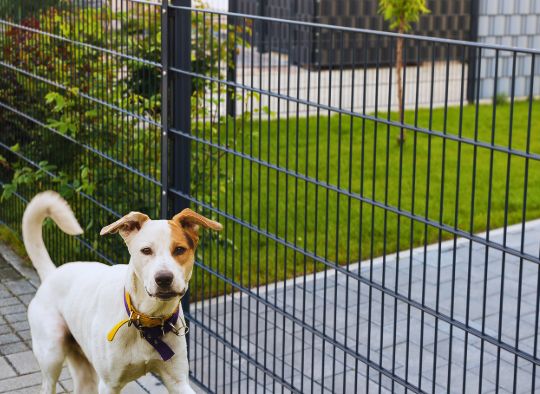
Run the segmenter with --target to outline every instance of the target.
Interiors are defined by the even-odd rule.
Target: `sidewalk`
[[[382,356],[383,367],[404,378],[421,381],[423,389],[430,391],[435,376],[435,391],[446,391],[447,373],[452,372],[452,392],[477,392],[481,376],[483,392],[509,393],[513,391],[514,355],[506,351],[501,352],[500,378],[496,384],[497,348],[471,335],[466,338],[464,332],[430,316],[408,311],[405,303],[394,303],[391,296],[381,297],[381,293],[334,270],[330,270],[251,290],[251,296],[238,293],[192,304],[191,346],[190,363],[195,376],[213,391],[275,392],[277,388],[270,377],[248,363],[246,357],[256,361],[295,386],[318,392],[329,392],[356,380],[371,390],[389,393],[393,390],[392,383],[362,365],[357,369],[349,357],[306,329],[257,302],[256,296],[284,309],[287,314],[327,332],[336,332],[335,340],[347,347],[352,347],[376,360]],[[407,292],[410,286],[411,299],[420,303],[423,296],[427,307],[435,308],[461,322],[468,322],[469,326],[480,331],[485,318],[485,334],[498,337],[497,326],[501,318],[500,341],[512,345],[518,337],[521,352],[533,354],[538,329],[535,324],[539,266],[532,263],[524,263],[520,274],[520,259],[508,255],[502,271],[502,252],[459,238],[455,244],[451,241],[414,250],[386,257],[351,265],[349,269],[382,285],[384,273],[387,283],[397,283],[399,293]],[[18,259],[0,243],[0,392],[33,393],[39,391],[40,373],[31,351],[26,309],[39,282],[34,271],[23,264],[16,264],[17,271],[1,257],[6,252],[10,261]],[[540,248],[540,219],[525,224],[524,251],[535,256]],[[125,387],[123,393],[166,393],[155,377],[147,376]],[[520,360],[517,370],[516,393],[529,393],[532,375],[530,366]],[[507,246],[520,249],[521,224],[507,228]],[[201,328],[201,324],[238,346],[243,356],[223,346]],[[70,392],[73,383],[64,369],[58,387],[58,393]],[[490,231],[490,240],[502,242],[503,230]],[[466,297],[469,273],[471,282],[469,298]],[[518,330],[516,310],[518,303],[520,307]],[[504,293],[504,309],[498,309]],[[467,383],[462,387],[464,367]],[[406,372],[407,354],[410,368]],[[483,357],[483,370],[479,367]],[[333,351],[336,357],[328,358]]]
[[[533,373],[530,362],[518,357],[516,373],[517,382],[514,390],[514,354],[505,350],[500,352],[499,376],[497,380],[498,347],[430,315],[393,298],[339,271],[329,270],[253,289],[249,291],[202,301],[191,305],[192,322],[190,335],[196,344],[192,349],[190,361],[193,375],[217,393],[233,391],[271,393],[281,390],[281,383],[272,381],[272,373],[302,391],[322,393],[347,392],[345,388],[357,381],[362,392],[402,393],[404,388],[360,363],[356,364],[354,358],[321,338],[323,331],[339,344],[371,358],[388,370],[429,392],[477,392],[481,380],[483,393],[530,393]],[[372,280],[410,298],[479,332],[484,330],[487,335],[513,347],[518,333],[520,351],[529,354],[537,354],[534,348],[538,329],[535,325],[539,268],[536,264],[506,254],[505,259],[500,251],[465,239],[457,239],[456,245],[452,240],[414,249],[411,254],[407,251],[378,258],[350,265],[349,271]],[[538,255],[540,244],[540,220],[526,222],[523,249],[526,254]],[[519,251],[522,237],[521,223],[507,228],[506,245]],[[504,229],[493,229],[488,236],[491,241],[503,244]],[[232,352],[223,342],[234,344],[237,351]],[[449,372],[453,383],[446,391]],[[540,376],[536,375],[536,387],[540,387]],[[484,239],[486,234],[476,234]]]

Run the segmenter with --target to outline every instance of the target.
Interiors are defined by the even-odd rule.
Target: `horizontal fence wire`
[[[93,258],[111,264],[127,262],[128,254],[118,240],[97,238],[100,228],[133,209],[156,218],[185,204],[224,224],[220,235],[202,234],[190,287],[189,354],[192,380],[207,392],[533,392],[538,391],[540,291],[540,131],[535,126],[540,120],[540,50],[394,33],[210,10],[175,0],[171,4],[141,0],[12,2],[0,0],[0,115],[4,130],[0,136],[0,181],[3,189],[0,223],[20,233],[20,222],[26,202],[37,192],[51,188],[60,191],[72,204],[86,234],[69,238],[48,224],[44,234],[55,263]],[[162,98],[162,81],[168,96]]]
[[[100,239],[99,228],[131,210],[142,210],[156,217],[160,210],[161,182],[161,94],[160,90],[161,76],[161,8],[156,5],[129,1],[97,2],[79,0],[73,1],[14,2],[1,0],[0,4],[1,90],[0,102],[3,130],[0,142],[0,177],[3,185],[2,206],[2,222],[19,232],[22,211],[26,202],[37,192],[48,189],[56,189],[69,200],[86,233],[78,238],[67,237],[52,226],[46,226],[46,238],[54,261],[60,263],[77,259],[104,260],[109,263],[126,262],[128,255],[124,248],[112,239]]]
[[[171,63],[170,74],[191,79],[194,87],[191,130],[171,126],[169,133],[191,147],[191,190],[168,189],[176,198],[188,201],[224,224],[224,234],[203,248],[194,274],[190,309],[192,376],[211,392],[415,392],[503,390],[528,393],[537,386],[537,319],[539,275],[538,203],[532,191],[538,182],[539,146],[535,143],[539,68],[534,50],[369,31],[172,5],[173,18],[188,12],[192,19],[192,59],[206,59],[187,68]],[[397,94],[396,50],[400,39],[403,45],[401,102]],[[323,64],[315,54],[323,50],[329,55]],[[259,31],[273,31],[261,44]]]

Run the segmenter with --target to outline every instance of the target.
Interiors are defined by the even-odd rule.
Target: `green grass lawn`
[[[225,227],[219,248],[207,232],[203,236],[202,261],[211,269],[250,287],[324,269],[325,265],[316,260],[344,265],[416,246],[453,238],[452,233],[421,223],[422,218],[467,232],[481,231],[540,217],[540,161],[512,155],[480,146],[409,130],[404,145],[397,144],[398,129],[368,120],[324,113],[306,118],[294,118],[296,111],[291,103],[290,118],[267,120],[255,113],[253,121],[222,124],[214,129],[212,136],[194,133],[199,137],[238,151],[240,155],[222,152],[203,183],[193,190],[194,196],[253,226],[253,230],[224,217],[219,218]],[[405,120],[410,125],[472,140],[488,146],[492,144],[504,150],[511,144],[511,150],[522,153],[527,151],[540,155],[540,100],[532,104],[531,129],[528,137],[529,102],[515,102],[510,123],[511,104],[498,105],[493,124],[493,105],[474,106],[458,107],[419,111],[416,120],[414,112],[407,112]],[[199,269],[195,271],[192,287],[195,299],[205,298],[231,290],[229,286]],[[201,154],[203,144],[193,142],[192,147],[192,164],[199,167],[209,157]],[[22,212],[22,205],[11,211],[18,217]],[[399,219],[393,209],[405,213]],[[12,242],[0,230],[0,238]],[[379,113],[378,119],[386,119],[387,114]],[[408,213],[421,220],[412,222]],[[527,183],[524,175],[528,165]],[[525,218],[523,212],[526,197]]]
[[[407,131],[404,145],[397,144],[399,129],[370,121],[338,115],[327,116],[321,112],[320,117],[297,118],[237,123],[235,150],[275,167],[287,169],[289,174],[232,154],[222,154],[213,171],[229,174],[228,181],[203,185],[199,192],[211,195],[213,204],[259,229],[259,234],[229,220],[221,219],[225,227],[224,237],[230,241],[228,248],[205,248],[203,259],[210,268],[240,280],[245,286],[252,286],[322,269],[323,264],[316,264],[311,255],[342,265],[409,248],[416,246],[453,238],[452,234],[411,220],[366,202],[361,203],[359,197],[468,232],[475,232],[523,221],[523,201],[526,196],[526,220],[540,217],[540,161],[528,160],[527,192],[525,196],[525,175],[527,160],[522,157],[480,147],[418,132]],[[494,124],[492,104],[480,106],[477,115],[475,106],[465,106],[460,118],[460,107],[419,111],[416,121],[414,112],[406,112],[405,123],[451,135],[473,139],[507,149],[510,143],[513,150],[525,152],[527,148],[529,102],[515,102],[511,126],[511,104],[497,105]],[[529,152],[540,154],[540,101],[532,104],[532,121]],[[213,134],[213,142],[225,143],[227,130],[224,124]],[[204,297],[224,291],[222,282],[220,288],[206,285]],[[200,156],[200,144],[192,145],[194,165]],[[308,252],[308,256],[283,246],[282,241]],[[234,128],[229,124],[229,147]],[[377,117],[386,119],[387,114],[378,113]],[[210,139],[209,135],[199,137]]]

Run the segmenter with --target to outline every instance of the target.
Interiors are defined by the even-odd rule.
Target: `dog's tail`
[[[58,226],[66,233],[72,235],[82,234],[83,231],[68,204],[62,197],[55,192],[49,191],[38,194],[34,197],[27,206],[23,216],[22,225],[23,240],[28,254],[42,281],[50,273],[56,268],[50,257],[45,246],[42,235],[42,228],[43,222],[47,217],[51,217]]]

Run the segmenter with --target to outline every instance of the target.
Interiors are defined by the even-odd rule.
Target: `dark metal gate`
[[[208,392],[538,392],[540,289],[540,159],[539,50],[413,36],[193,8],[188,0],[165,1],[125,0],[110,3],[51,0],[46,6],[23,2],[21,8],[0,0],[0,115],[5,129],[0,136],[0,180],[4,188],[0,221],[17,231],[25,202],[40,189],[57,188],[70,200],[87,233],[73,240],[47,227],[47,240],[55,261],[99,259],[114,263],[125,261],[125,251],[109,240],[98,240],[95,228],[134,208],[165,218],[189,205],[224,224],[221,235],[204,234],[185,307],[191,329],[189,339],[192,380]],[[295,51],[325,52],[329,64],[307,62],[300,67],[286,55]],[[404,43],[401,100],[396,97],[396,49],[400,40]],[[287,48],[279,52],[259,53],[256,31],[283,32],[268,35],[264,48]]]
[[[531,392],[536,390],[540,226],[532,220],[539,201],[530,194],[540,186],[538,175],[539,145],[533,146],[538,87],[537,51],[393,34],[188,8],[178,4],[168,9],[191,19],[192,32],[184,31],[184,39],[192,44],[192,66],[171,64],[171,76],[189,78],[195,86],[191,125],[171,127],[176,143],[191,149],[191,177],[201,180],[189,191],[174,188],[168,192],[194,204],[224,223],[225,234],[203,250],[194,281],[190,318],[193,330],[190,339],[193,378],[208,390],[222,392],[288,391],[301,392],[455,392],[492,391]],[[398,39],[404,40],[404,117],[400,123],[395,95],[395,51]],[[300,69],[284,54],[296,50],[328,50],[329,65],[310,64]],[[263,47],[289,47],[289,51],[261,53],[254,49],[261,37],[252,38],[251,31],[285,31],[270,37]],[[237,117],[227,117],[225,99],[233,91]],[[205,54],[214,68],[198,64],[197,54]],[[515,70],[526,68],[531,78],[519,81]],[[401,128],[405,130],[406,142],[396,143]],[[300,29],[308,34],[285,34]],[[471,72],[469,59],[476,59]]]

